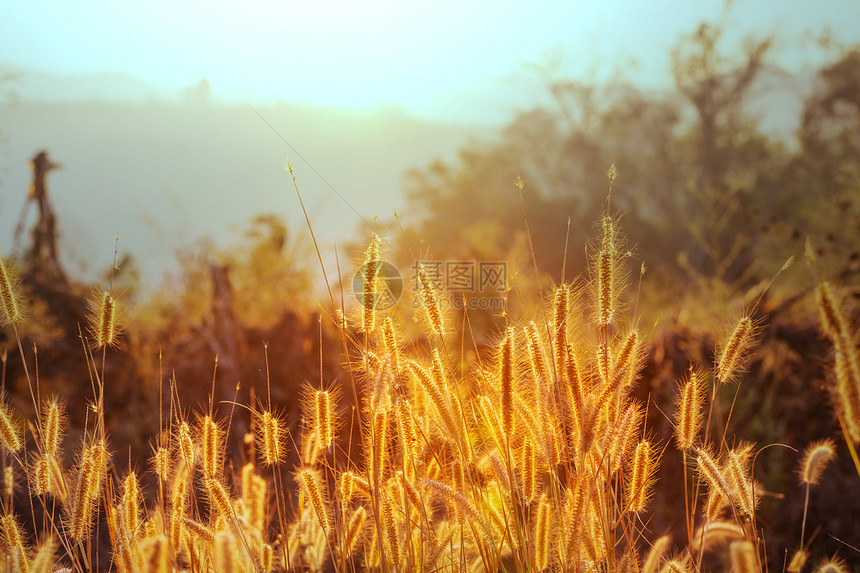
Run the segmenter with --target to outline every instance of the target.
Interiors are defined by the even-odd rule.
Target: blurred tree
[[[860,160],[860,48],[844,51],[837,60],[819,70],[814,92],[805,103],[798,134],[800,148],[785,171],[786,194],[794,212],[793,222],[784,231],[789,238],[797,242],[808,236],[811,240],[814,254],[825,259],[825,268],[830,272],[842,275],[856,273],[860,270]]]
[[[774,193],[769,177],[773,172],[773,162],[779,155],[779,148],[760,131],[757,119],[747,113],[745,105],[753,87],[765,67],[765,59],[772,46],[772,38],[756,39],[748,38],[739,56],[730,57],[719,47],[725,29],[721,26],[703,23],[689,36],[682,39],[672,52],[672,70],[679,94],[690,104],[696,117],[683,137],[683,149],[687,155],[679,166],[687,172],[687,195],[679,194],[676,199],[684,209],[676,221],[683,221],[689,233],[679,261],[692,277],[700,281],[730,281],[732,287],[746,285],[758,278],[754,247]]]

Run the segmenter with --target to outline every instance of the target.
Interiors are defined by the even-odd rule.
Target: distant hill
[[[382,108],[361,112],[287,104],[256,108],[246,105],[193,106],[174,103],[30,103],[21,101],[0,107],[0,132],[7,142],[0,147],[0,249],[8,253],[29,183],[28,161],[39,149],[46,148],[63,167],[49,176],[49,188],[57,209],[67,267],[80,277],[107,267],[113,255],[113,236],[119,231],[122,251],[132,251],[149,277],[170,267],[174,249],[205,236],[222,245],[229,240],[231,231],[259,213],[283,214],[298,232],[306,233],[293,188],[284,167],[288,157],[294,166],[299,184],[323,250],[356,238],[359,227],[377,215],[389,218],[394,208],[403,209],[401,177],[408,168],[425,166],[435,158],[450,160],[469,139],[490,133],[489,128],[421,121],[396,109]]]

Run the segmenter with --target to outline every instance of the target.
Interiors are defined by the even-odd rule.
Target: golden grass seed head
[[[745,356],[749,350],[754,338],[756,326],[750,315],[744,315],[737,322],[730,336],[718,353],[719,359],[716,366],[717,380],[721,383],[725,383],[733,379],[741,365]]]
[[[644,563],[643,562],[642,573],[658,573],[661,559],[663,555],[668,550],[671,540],[670,536],[664,535],[659,538],[653,543]]]
[[[263,573],[267,573],[273,570],[274,566],[274,550],[273,546],[267,543],[264,543],[260,552],[260,565]]]
[[[90,471],[87,475],[87,494],[91,500],[97,500],[99,497],[103,481],[107,473],[109,456],[105,439],[99,439],[89,448],[91,464]]]
[[[170,508],[171,512],[171,543],[173,547],[180,548],[183,528],[183,523],[182,521],[185,516],[185,499],[187,487],[187,475],[181,473],[176,479],[173,485],[173,491]]]
[[[638,332],[632,328],[625,338],[623,343],[618,353],[615,364],[614,375],[617,376],[629,366],[635,362],[639,340]]]
[[[438,413],[443,428],[451,440],[456,440],[459,432],[447,399],[440,388],[435,384],[430,374],[421,366],[417,363],[410,360],[407,364],[415,377],[419,382],[421,387],[427,395]]]
[[[216,572],[223,573],[231,573],[242,570],[241,564],[237,562],[236,555],[236,541],[233,536],[229,531],[221,531],[216,534],[212,556],[212,561]]]
[[[735,541],[730,544],[730,557],[732,565],[732,570],[737,573],[758,573],[760,570],[758,566],[756,551],[754,545],[750,542],[745,540],[743,541]]]
[[[123,506],[123,512],[125,519],[125,526],[129,535],[133,536],[138,529],[139,519],[140,494],[137,477],[135,472],[130,472],[126,478],[124,483]]]
[[[320,444],[321,448],[326,449],[329,447],[333,439],[333,422],[332,409],[330,401],[330,394],[328,391],[320,390],[315,393],[315,428]]]
[[[52,483],[51,459],[47,454],[43,454],[35,460],[32,468],[33,478],[31,482],[34,495],[44,495],[52,491],[51,485]]]
[[[703,415],[702,406],[704,399],[704,389],[700,373],[694,369],[691,369],[688,377],[682,388],[675,419],[675,439],[679,448],[685,451],[691,449],[698,438]]]
[[[252,488],[253,496],[249,501],[246,511],[248,520],[255,529],[259,531],[264,531],[266,519],[267,493],[267,482],[260,476],[254,475],[252,478]]]
[[[598,344],[596,356],[599,377],[605,388],[610,388],[611,359],[611,351],[608,342],[603,341]]]
[[[187,531],[203,540],[205,542],[210,544],[215,542],[215,531],[196,521],[185,517],[181,519],[183,525]]]
[[[394,505],[387,491],[383,490],[380,492],[381,498],[381,507],[382,519],[385,529],[385,537],[387,542],[388,556],[396,568],[399,568],[402,558],[400,544],[399,534],[394,512]]]
[[[379,410],[375,414],[373,422],[373,436],[371,456],[372,461],[371,466],[371,477],[375,483],[374,487],[382,483],[387,459],[387,440],[386,435],[388,422],[387,411],[383,410]]]
[[[716,522],[720,516],[723,509],[729,504],[726,496],[721,489],[717,488],[716,489],[709,485],[707,499],[703,509],[705,518],[711,522]]]
[[[23,319],[22,311],[18,301],[18,280],[6,260],[0,257],[0,301],[2,301],[3,311],[1,324],[5,325],[10,324],[14,325],[20,323]]]
[[[536,466],[535,453],[531,441],[525,440],[522,447],[520,462],[520,469],[523,493],[523,497],[527,502],[531,502],[534,498],[537,490],[539,486],[538,483],[539,478]]]
[[[328,535],[330,528],[330,524],[324,500],[322,491],[315,474],[312,469],[306,467],[299,470],[298,476],[300,484],[311,503],[319,523],[324,532]]]
[[[212,508],[217,510],[218,514],[228,519],[232,519],[233,513],[232,502],[229,495],[221,482],[216,479],[208,478],[205,482]]]
[[[740,511],[747,516],[753,516],[758,502],[758,496],[754,493],[753,484],[747,464],[749,453],[749,448],[741,448],[728,452],[728,458],[726,466],[728,477],[727,481],[733,491],[736,504]]]
[[[514,366],[513,362],[514,358],[513,355],[515,331],[512,327],[508,327],[505,333],[505,337],[502,344],[500,371],[502,402],[502,427],[505,435],[510,436],[513,431],[513,390],[514,379],[513,372]]]
[[[115,346],[117,341],[117,327],[116,314],[117,306],[116,301],[109,291],[103,291],[100,297],[100,301],[98,305],[94,305],[94,312],[91,318],[92,332],[96,348],[111,347]]]
[[[43,448],[45,453],[51,456],[55,456],[57,454],[62,434],[63,413],[58,400],[54,399],[47,403],[44,408],[44,443]]]
[[[663,567],[660,571],[662,573],[688,573],[689,569],[688,569],[686,561],[682,559],[677,558],[666,562]]]
[[[399,395],[396,402],[396,409],[395,409],[401,453],[404,461],[408,467],[411,467],[411,463],[414,459],[417,445],[417,438],[412,411],[411,404],[409,400]]]
[[[549,523],[552,517],[552,510],[546,494],[542,494],[538,506],[537,518],[535,525],[535,535],[536,555],[537,569],[541,571],[545,570],[549,565],[550,551],[550,542],[552,535]]]
[[[709,452],[703,449],[699,448],[695,450],[697,454],[697,465],[700,476],[702,476],[712,489],[725,492],[729,489],[726,481],[722,474],[718,465]]]
[[[654,471],[654,461],[650,441],[644,440],[637,445],[634,455],[634,459],[633,468],[629,483],[629,510],[635,512],[643,511],[648,501],[651,478]]]
[[[394,367],[395,372],[399,373],[401,369],[400,358],[400,354],[391,317],[386,317],[386,318],[383,324],[383,339],[386,351]]]
[[[834,391],[836,410],[842,413],[849,439],[854,443],[860,443],[860,362],[854,352],[847,352],[837,347],[835,355],[835,372],[836,383]]]
[[[365,253],[364,263],[362,267],[363,288],[362,293],[362,331],[367,333],[374,332],[376,325],[376,305],[378,293],[377,289],[378,273],[381,265],[380,256],[380,237],[374,232],[371,237],[370,243]]]
[[[162,535],[152,535],[147,537],[140,543],[143,564],[146,570],[152,573],[168,573],[169,553],[170,555],[168,540],[166,536]]]
[[[849,571],[847,564],[844,560],[834,556],[823,561],[816,570],[815,573],[848,573]]]
[[[598,293],[597,297],[598,307],[598,325],[604,327],[608,326],[614,322],[615,314],[615,267],[616,263],[615,259],[614,252],[603,248],[598,254]]]
[[[168,449],[163,447],[158,447],[153,457],[153,468],[156,475],[161,482],[166,482],[168,478],[170,466],[170,454]]]
[[[195,463],[195,448],[189,424],[184,421],[179,425],[178,435],[178,439],[181,457],[189,468],[193,467]]]
[[[0,442],[6,451],[12,453],[18,452],[23,446],[23,441],[21,436],[20,425],[9,404],[0,401]]]
[[[527,338],[527,344],[532,372],[535,380],[542,380],[544,384],[548,384],[553,380],[550,376],[542,343],[538,332],[537,325],[532,321],[524,328]]]
[[[802,483],[811,485],[815,485],[819,483],[821,476],[826,466],[835,456],[836,446],[832,439],[826,439],[810,444],[805,451],[799,469],[800,478]]]
[[[692,541],[692,546],[697,547],[702,547],[703,542],[705,549],[722,544],[732,543],[732,541],[743,540],[745,536],[744,530],[741,526],[734,522],[726,521],[709,521],[697,530]]]
[[[282,462],[286,454],[286,449],[284,445],[284,435],[282,422],[276,415],[269,411],[263,411],[259,416],[257,425],[258,449],[261,453],[264,464],[268,466],[276,465]]]
[[[210,415],[205,415],[201,421],[200,428],[202,459],[202,465],[205,475],[210,478],[217,478],[220,471],[220,463],[221,451],[220,447],[221,431],[218,425]]]
[[[97,461],[93,459],[94,453],[92,447],[85,447],[81,453],[78,469],[74,495],[69,508],[69,535],[74,539],[80,541],[84,539],[89,532],[90,522],[90,515],[94,499],[90,494],[96,481],[95,477]]]
[[[53,537],[49,537],[42,542],[30,565],[30,570],[36,573],[48,573],[54,571],[54,555],[56,548],[56,543]],[[156,571],[156,573],[166,573],[166,571]]]
[[[809,558],[809,553],[803,549],[798,549],[794,554],[791,559],[786,570],[790,573],[801,573]]]
[[[3,481],[4,489],[4,495],[8,498],[12,498],[14,494],[15,486],[15,477],[14,470],[12,465],[7,465],[4,471],[4,477]]]
[[[359,506],[353,513],[350,518],[347,526],[344,544],[344,555],[348,557],[352,555],[358,542],[361,537],[362,530],[366,519],[366,511],[363,506]]]
[[[847,324],[844,316],[841,311],[832,287],[828,282],[823,282],[816,287],[816,299],[821,317],[822,325],[823,330],[833,342],[835,346],[839,347],[845,344],[844,336],[847,331]]]
[[[353,495],[361,495],[368,498],[371,498],[371,488],[367,480],[351,471],[345,471],[341,476],[341,491],[344,496],[348,493],[350,494],[346,500],[347,502],[351,500]]]
[[[424,307],[428,323],[433,331],[437,336],[441,337],[445,334],[443,317],[440,305],[432,283],[428,276],[424,264],[418,264],[418,274],[421,287],[422,306]]]

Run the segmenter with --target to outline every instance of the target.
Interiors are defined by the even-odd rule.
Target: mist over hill
[[[13,248],[13,230],[20,216],[31,176],[26,162],[40,149],[46,149],[63,168],[49,174],[49,190],[57,210],[65,264],[74,275],[86,278],[110,265],[115,234],[119,233],[121,252],[131,252],[152,285],[152,276],[170,267],[175,249],[207,236],[222,246],[230,240],[231,232],[258,213],[282,214],[297,232],[307,232],[285,163],[291,161],[322,248],[355,239],[357,228],[377,215],[389,217],[393,208],[402,208],[401,177],[408,168],[424,166],[434,159],[451,159],[468,139],[489,132],[489,128],[418,120],[397,109],[382,107],[360,112],[293,104],[254,107],[250,105],[194,105],[178,103],[30,102],[20,100],[0,107],[0,131],[6,143],[0,148],[0,245],[5,253]]]

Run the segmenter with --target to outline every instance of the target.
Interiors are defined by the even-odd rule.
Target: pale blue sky
[[[565,71],[575,76],[595,72],[607,74],[636,61],[638,66],[624,69],[632,80],[656,85],[668,82],[669,52],[680,35],[692,31],[699,22],[727,15],[724,1],[654,0],[635,2],[619,0],[525,1],[399,0],[329,0],[294,2],[215,0],[152,0],[145,2],[35,0],[7,5],[0,23],[0,64],[65,74],[119,71],[168,87],[182,87],[206,76],[219,94],[257,100],[281,99],[358,108],[389,102],[418,113],[435,112],[459,98],[477,97],[524,76],[524,64],[545,60],[548,49],[564,53]],[[726,40],[736,47],[744,34],[778,32],[786,39],[776,53],[789,67],[815,62],[815,50],[797,48],[806,28],[817,31],[826,25],[847,42],[860,42],[860,2],[849,0],[734,0],[726,18],[735,37]]]

